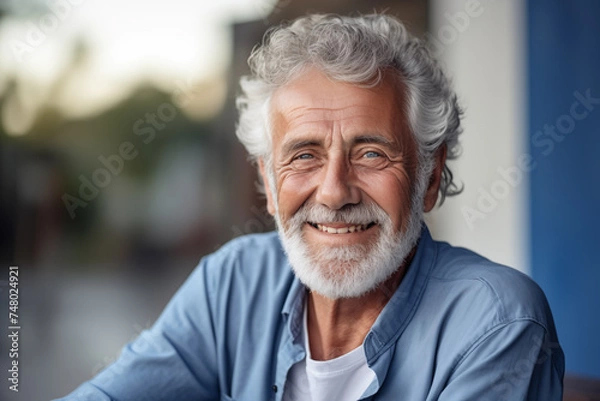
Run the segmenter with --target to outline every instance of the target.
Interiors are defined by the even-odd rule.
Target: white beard
[[[341,210],[335,211],[321,205],[303,205],[287,223],[287,228],[282,224],[278,209],[275,215],[280,238],[294,272],[301,282],[311,290],[331,299],[359,297],[374,289],[393,275],[401,266],[418,241],[422,227],[422,214],[423,200],[426,187],[424,177],[419,177],[411,201],[411,210],[405,232],[396,232],[390,217],[377,204],[360,204],[348,206]],[[373,243],[332,247],[318,246],[308,246],[303,237],[303,230],[308,221],[321,223],[336,222],[343,222],[356,225],[377,222],[380,231],[377,240]]]

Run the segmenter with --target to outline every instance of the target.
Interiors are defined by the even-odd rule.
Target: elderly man
[[[441,400],[561,400],[564,357],[559,345],[550,311],[542,291],[525,275],[494,263],[470,251],[432,240],[422,217],[447,195],[458,193],[445,160],[456,158],[461,113],[447,79],[421,42],[409,35],[399,21],[381,14],[354,18],[312,15],[271,31],[249,59],[253,75],[242,79],[242,93],[238,100],[240,118],[237,134],[259,166],[269,210],[277,221],[278,232],[240,237],[204,259],[170,303],[153,328],[126,347],[118,361],[65,399],[114,400]]]

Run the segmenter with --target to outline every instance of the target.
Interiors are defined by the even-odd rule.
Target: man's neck
[[[405,262],[390,278],[368,293],[358,298],[329,299],[315,292],[309,292],[307,306],[307,321],[309,341],[312,360],[330,360],[345,354],[360,346],[375,321],[400,284],[414,254],[414,249]]]

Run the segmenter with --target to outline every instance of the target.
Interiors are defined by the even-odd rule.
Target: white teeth
[[[341,234],[359,232],[366,230],[366,226],[364,225],[356,225],[338,228],[338,229],[319,224],[317,224],[317,228],[321,231],[328,233],[335,234]]]

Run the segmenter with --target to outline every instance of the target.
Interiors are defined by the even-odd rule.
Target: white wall
[[[528,243],[526,203],[528,186],[526,178],[519,167],[519,157],[526,153],[525,96],[525,6],[523,1],[465,0],[431,0],[432,27],[428,37],[453,80],[455,87],[465,111],[462,141],[463,155],[451,166],[456,178],[465,184],[464,193],[447,200],[441,208],[431,213],[428,218],[434,237],[475,250],[491,259],[529,272],[527,251]],[[497,171],[511,168],[512,174],[508,180]]]

